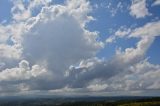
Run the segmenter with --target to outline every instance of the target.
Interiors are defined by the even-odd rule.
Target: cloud
[[[130,37],[151,37],[160,36],[160,30],[159,32],[160,25],[160,21],[155,21],[157,22],[152,22],[148,23],[142,27],[141,28],[137,28],[131,33]]]
[[[159,77],[160,69],[159,71],[160,66],[158,65],[154,65],[150,63],[145,59],[144,61],[143,58],[142,58],[136,61],[128,63],[129,62],[126,62],[120,58],[117,58],[113,61],[109,61],[111,62],[104,60],[106,61],[94,60],[88,60],[86,64],[86,62],[84,62],[86,65],[87,66],[83,65],[76,68],[72,68],[69,72],[69,76],[68,78],[70,79],[68,87],[73,89],[82,88],[85,90],[86,89],[90,91],[99,91],[103,92],[103,91],[107,92],[120,91],[125,91],[152,90],[154,89],[157,90],[159,89],[159,81],[160,81]],[[89,66],[87,65],[90,64]]]
[[[146,0],[140,0],[142,1],[136,0],[132,0],[132,5],[130,7],[130,13],[131,15],[136,17],[137,18],[144,18],[146,16],[150,15],[150,14],[147,7],[146,2]]]
[[[138,41],[135,48],[127,48],[123,51],[119,50],[119,48],[116,52],[116,55],[110,60],[105,60],[97,59],[97,58],[84,61],[78,66],[80,67],[71,68],[68,75],[73,79],[71,84],[70,87],[80,88],[84,88],[90,85],[91,85],[91,87],[95,86],[99,86],[95,84],[99,84],[107,84],[106,88],[101,91],[120,91],[127,90],[125,91],[144,90],[155,89],[159,89],[159,87],[155,85],[160,83],[159,82],[159,73],[160,73],[159,69],[160,65],[154,65],[150,63],[145,59],[145,55],[147,51],[153,42],[156,36],[159,36],[160,33],[158,31],[159,25],[155,25],[155,23],[160,23],[158,22],[150,22],[143,26],[138,28],[133,29],[128,36],[121,36],[124,37],[130,38],[132,37],[136,37],[140,38],[139,43]],[[94,80],[97,82],[93,84],[95,85],[92,85]],[[149,76],[152,76],[152,78],[148,79]],[[144,37],[143,35],[144,32]]]
[[[111,43],[115,42],[116,37],[114,36],[110,36],[110,37],[106,39],[106,43]]]
[[[6,69],[1,72],[0,71],[0,75],[1,79],[0,77],[0,82],[7,81],[12,81],[10,82],[15,81],[19,81],[23,80],[21,81],[25,80],[33,78],[31,77],[36,77],[43,74],[43,73],[47,71],[41,67],[37,65],[33,65],[31,69],[30,68],[28,61],[24,60],[22,60],[19,64],[19,66],[15,68],[7,69]]]
[[[106,43],[111,43],[115,42],[116,38],[123,38],[123,37],[128,35],[131,31],[131,29],[129,28],[121,27],[114,33],[115,34],[106,39]]]
[[[91,32],[85,28],[87,22],[93,19],[92,17],[87,14],[91,11],[91,8],[89,2],[82,0],[77,2],[70,0],[72,1],[68,1],[63,5],[53,5],[51,6],[47,5],[43,6],[41,11],[37,16],[33,17],[31,15],[22,17],[23,14],[27,11],[31,12],[29,8],[36,7],[29,5],[27,9],[22,2],[15,3],[13,9],[15,8],[16,13],[13,13],[14,22],[12,23],[10,28],[12,36],[10,37],[13,44],[9,46],[6,42],[4,45],[1,53],[3,58],[5,57],[9,58],[11,57],[15,57],[16,61],[13,65],[9,67],[9,63],[5,61],[1,61],[1,69],[0,76],[5,76],[1,78],[1,85],[5,81],[11,85],[6,84],[6,88],[8,88],[7,92],[9,92],[11,86],[15,88],[13,91],[21,91],[19,88],[20,85],[23,89],[25,85],[28,90],[42,90],[59,89],[67,85],[65,80],[69,78],[65,78],[65,71],[72,65],[78,64],[81,60],[90,58],[96,55],[97,52],[103,47],[103,43],[97,40],[98,36],[99,36],[97,32]],[[1,92],[5,91],[2,86]],[[35,3],[31,1],[32,5]],[[41,73],[45,75],[41,76]],[[16,65],[19,63],[19,66]],[[12,58],[10,61],[14,59]],[[45,76],[46,78],[42,77]],[[14,81],[14,83],[11,82]]]
[[[13,5],[14,5],[11,10],[13,17],[12,17],[14,20],[21,21],[28,19],[31,15],[30,11],[26,9],[23,3],[23,1],[19,0],[17,1],[13,1]]]
[[[18,1],[11,0],[13,4],[13,7],[11,8],[12,18],[16,21],[24,21],[31,17],[32,17],[33,14],[35,9],[42,8],[44,6],[48,6],[51,2],[51,0],[31,0],[30,2],[28,1],[16,0]],[[25,3],[26,1],[26,5]]]
[[[86,87],[92,91],[100,91],[104,90],[109,86],[106,84],[101,85],[99,84],[95,84],[93,85],[88,85],[90,86]]]
[[[111,18],[112,17],[116,16],[118,12],[122,12],[121,13],[125,11],[124,7],[126,7],[123,5],[126,5],[122,2],[120,1],[116,3],[116,6],[114,3],[110,2],[101,3],[100,6],[101,7],[107,9],[107,11],[111,14]]]
[[[104,60],[93,59],[86,61],[82,64],[82,63],[77,67],[71,69],[68,74],[70,79],[69,87],[74,88],[88,88],[90,92],[91,91],[104,91],[108,92],[119,91],[124,91],[153,90],[157,90],[159,89],[160,77],[159,79],[160,69],[159,71],[160,66],[149,63],[147,59],[146,60],[144,56],[146,52],[146,51],[151,43],[146,40],[143,39],[138,43],[136,48],[127,48],[124,52],[119,53],[113,58],[110,61]],[[144,50],[140,50],[143,44]],[[129,49],[132,51],[128,52]]]
[[[18,47],[18,45],[16,46],[17,45],[12,46],[1,44],[0,47],[1,52],[0,50],[1,57],[0,55],[0,57],[3,58],[10,58],[15,59],[13,58],[17,59],[20,58],[21,51]]]
[[[127,29],[123,28],[125,29],[120,29],[117,31],[115,33],[116,36],[123,37],[129,34],[131,30],[132,29]]]
[[[119,59],[122,64],[124,64],[125,63],[128,67],[128,73],[127,71],[122,72],[121,75],[118,74],[113,77],[112,80],[111,85],[108,84],[111,89],[117,89],[124,90],[122,89],[129,90],[144,90],[155,89],[159,89],[159,80],[160,80],[159,77],[160,69],[159,71],[160,66],[158,65],[154,65],[148,62],[148,60],[143,60],[146,53],[148,49],[153,42],[156,37],[156,36],[160,36],[160,33],[158,29],[160,28],[159,23],[159,21],[155,22],[150,22],[141,27],[137,28],[131,30],[130,34],[127,36],[122,36],[125,37],[130,38],[134,37],[142,39],[137,43],[137,44],[136,48],[126,48],[123,53],[121,50],[117,50],[117,54],[116,58]],[[114,37],[117,35],[113,36]],[[111,87],[113,86],[114,88]]]
[[[124,79],[122,78],[123,79],[122,82],[124,81],[124,84],[126,84],[126,89],[129,90],[134,90],[132,89],[136,90],[141,89],[148,90],[153,89],[151,90],[156,89],[158,90],[159,88],[159,86],[155,86],[155,84],[159,85],[160,78],[159,77],[160,69],[159,71],[160,66],[158,65],[154,65],[148,62],[146,61],[148,60],[143,60],[145,61],[142,61],[136,64],[131,67],[132,74],[126,74],[124,77]]]
[[[0,43],[6,43],[8,38],[10,37],[8,36],[10,36],[8,32],[10,31],[10,30],[9,26],[4,26],[0,24],[0,34],[1,40],[0,38]]]
[[[73,0],[68,0],[62,5],[55,4],[50,6],[50,1],[36,1],[31,2],[25,7],[23,2],[15,3],[13,8],[14,12],[12,13],[13,17],[13,22],[9,25],[1,26],[0,35],[2,37],[0,45],[0,93],[17,92],[23,92],[25,91],[30,92],[34,91],[63,92],[79,92],[83,93],[94,92],[103,92],[124,91],[159,90],[160,76],[160,66],[149,63],[145,56],[147,51],[153,42],[156,36],[160,36],[159,28],[160,22],[150,22],[143,26],[133,29],[121,28],[115,32],[116,33],[105,42],[111,42],[115,41],[119,38],[139,38],[139,40],[136,44],[136,47],[126,48],[123,52],[121,49],[117,49],[115,55],[111,58],[107,60],[96,57],[97,53],[104,48],[103,42],[99,41],[99,33],[95,31],[92,32],[87,29],[87,23],[95,19],[88,14],[93,11],[89,1],[81,0],[77,1]],[[135,1],[131,10],[134,9],[143,4],[141,11],[146,11],[143,15],[138,13],[132,12],[137,18],[144,17],[149,13],[146,9],[144,1]],[[32,12],[37,6],[41,6],[41,11],[36,16],[32,16]],[[28,11],[29,15],[24,15]],[[5,33],[8,36],[3,36]]]
[[[153,4],[153,6],[158,5],[160,5],[160,0],[155,0]]]
[[[44,75],[45,77],[46,75],[47,70],[43,67],[38,65],[34,65],[30,67],[29,62],[25,60],[21,60],[18,66],[19,67],[10,68],[6,68],[6,69],[1,71],[0,74],[0,85],[1,83],[0,90],[0,91],[3,95],[3,93],[6,94],[12,92],[10,93],[21,92],[31,90],[30,84],[31,86],[30,82],[34,81],[35,82],[37,78],[38,78],[42,79]]]
[[[23,54],[25,58],[33,63],[46,62],[48,66],[49,70],[57,72],[62,74],[69,66],[78,62],[82,59],[86,59],[95,56],[96,52],[101,48],[102,48],[102,43],[97,41],[96,40],[98,36],[99,35],[95,32],[91,32],[87,30],[82,26],[81,22],[86,23],[81,20],[80,21],[80,16],[75,17],[74,6],[72,12],[68,11],[68,8],[70,11],[71,7],[57,5],[57,6],[44,7],[39,15],[35,18],[34,18],[30,20],[34,23],[27,23],[28,27],[29,27],[28,31],[24,34],[23,39],[22,45],[23,47]],[[83,14],[81,15],[85,14],[87,13],[81,13]],[[86,12],[85,9],[84,12]]]

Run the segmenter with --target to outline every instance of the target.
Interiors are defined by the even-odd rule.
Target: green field
[[[160,106],[160,101],[154,101],[152,102],[139,102],[129,103],[118,105],[119,106]]]

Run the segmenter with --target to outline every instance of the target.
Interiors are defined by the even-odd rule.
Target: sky
[[[160,52],[160,0],[0,0],[0,96],[15,95],[69,95],[73,96],[82,95],[113,96],[127,95],[128,96],[160,96],[160,60],[159,56]]]

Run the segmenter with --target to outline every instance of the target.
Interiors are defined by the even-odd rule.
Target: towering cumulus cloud
[[[23,45],[24,53],[25,58],[29,59],[32,63],[42,62],[46,63],[49,69],[49,70],[56,71],[56,73],[63,72],[72,64],[74,64],[78,62],[82,59],[86,59],[90,57],[95,56],[96,52],[102,47],[101,43],[96,41],[97,36],[99,35],[95,32],[91,32],[85,29],[80,23],[78,19],[74,16],[73,17],[73,13],[69,13],[68,7],[62,6],[53,6],[51,7],[47,7],[42,9],[41,13],[35,18],[34,19],[28,21],[32,21],[34,23],[29,23],[28,27],[30,27],[26,34],[24,34],[22,45]],[[82,4],[77,4],[80,5]],[[74,10],[69,10],[72,11]],[[77,17],[78,18],[81,16]]]
[[[6,52],[12,52],[9,54],[3,53],[2,58],[8,57],[17,58],[16,61],[20,61],[21,59],[25,59],[20,62],[18,67],[2,70],[0,73],[2,83],[5,81],[9,82],[18,81],[10,84],[14,86],[16,82],[17,87],[22,84],[18,80],[24,80],[23,84],[27,86],[29,90],[36,89],[36,90],[43,89],[52,89],[57,88],[58,83],[66,83],[64,79],[65,79],[65,71],[72,65],[78,64],[81,60],[90,58],[96,55],[97,52],[103,47],[103,43],[97,41],[98,36],[98,32],[91,32],[85,28],[87,22],[88,22],[94,18],[88,15],[91,9],[89,2],[82,0],[77,2],[73,1],[69,1],[64,4],[66,5],[59,5],[43,6],[40,12],[36,17],[32,17],[28,15],[29,19],[21,19],[24,18],[20,15],[24,15],[27,11],[31,14],[32,13],[31,8],[32,4],[31,3],[25,11],[24,5],[21,1],[17,2],[16,1],[17,5],[12,9],[13,11],[16,7],[19,11],[13,12],[14,20],[18,21],[12,25],[21,27],[20,32],[12,37],[13,42],[14,44],[9,46],[9,44]],[[14,50],[14,45],[18,45],[20,46],[15,52],[21,51],[21,54],[15,53],[13,52],[12,47]],[[44,82],[44,84],[39,85],[40,82]],[[46,82],[43,77],[47,77]],[[66,85],[61,84],[61,87]],[[1,52],[5,52],[5,49]],[[3,92],[3,89],[0,90]],[[9,64],[3,63],[7,65]],[[23,65],[24,67],[20,67]],[[4,46],[2,45],[1,48]]]

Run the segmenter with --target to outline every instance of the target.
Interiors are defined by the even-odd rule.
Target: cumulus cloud
[[[116,36],[123,37],[129,34],[131,30],[132,29],[119,29],[119,30],[115,32],[115,34]]]
[[[5,77],[1,77],[1,81],[15,80],[16,85],[21,79],[23,83],[18,83],[27,86],[28,90],[55,89],[61,88],[65,86],[66,82],[65,71],[72,65],[78,64],[81,60],[90,58],[96,55],[97,52],[103,47],[103,43],[97,40],[98,36],[98,32],[91,32],[85,28],[86,23],[93,19],[92,17],[87,14],[91,11],[91,8],[89,2],[82,0],[78,2],[72,1],[68,1],[63,5],[53,5],[51,6],[43,4],[47,3],[40,2],[43,6],[41,11],[36,17],[32,17],[31,14],[27,16],[21,17],[27,11],[31,12],[31,9],[35,7],[34,2],[26,7],[24,5],[22,1],[16,1],[19,3],[14,3],[14,8],[13,6],[12,11],[13,17],[15,22],[12,23],[11,30],[10,34],[14,34],[10,37],[13,44],[9,45],[4,43],[1,53],[3,58],[5,57],[9,58],[12,57],[16,58],[16,63],[9,67],[7,62],[3,61],[1,63],[1,70],[0,75]],[[40,75],[44,72],[43,69],[44,67],[47,72],[46,76],[44,76],[48,78],[45,81],[44,77],[35,77]],[[9,86],[15,87],[14,83]],[[19,61],[19,66],[16,67],[16,65]],[[15,27],[19,30],[14,30]],[[29,80],[26,82],[22,80],[24,80]],[[28,61],[22,61],[23,59]]]
[[[142,27],[141,28],[137,28],[131,33],[130,37],[151,37],[160,36],[160,30],[159,32],[160,25],[160,21],[155,21],[157,22],[152,22],[148,23]]]
[[[160,71],[159,70],[160,66],[158,65],[154,65],[148,62],[147,59],[143,60],[145,58],[141,58],[144,56],[138,57],[142,59],[137,59],[136,55],[135,57],[133,62],[126,62],[124,58],[115,58],[114,61],[107,61],[105,60],[103,61],[95,59],[91,60],[85,61],[83,65],[82,64],[78,67],[73,68],[70,70],[68,75],[71,81],[68,82],[70,82],[68,87],[73,88],[83,88],[84,90],[86,89],[90,91],[104,91],[108,92],[117,91],[131,91],[146,90],[155,89],[155,90],[159,89],[159,80],[160,82],[159,75]],[[121,55],[118,55],[118,57],[121,57]],[[126,54],[125,54],[126,56],[128,55]],[[137,61],[135,61],[136,58]],[[71,82],[72,80],[72,84]]]
[[[155,0],[153,4],[153,6],[158,5],[160,5],[160,0]]]
[[[13,1],[14,6],[13,6],[11,11],[13,15],[13,19],[18,20],[16,21],[23,20],[24,20],[30,17],[31,15],[30,11],[26,9],[22,1],[20,0],[16,1]]]
[[[1,86],[0,87],[0,91],[3,95],[3,93],[8,93],[13,92],[11,93],[25,91],[31,90],[30,83],[31,82],[33,81],[36,82],[35,80],[38,78],[39,78],[43,79],[41,78],[46,74],[47,70],[44,67],[37,65],[30,66],[28,61],[24,60],[22,60],[17,67],[11,68],[7,68],[1,71],[0,74],[0,82]]]
[[[128,72],[122,72],[121,75],[118,74],[114,76],[113,77],[110,85],[108,84],[111,89],[130,90],[140,90],[159,89],[159,75],[160,73],[159,68],[160,66],[158,65],[154,65],[148,62],[148,60],[144,59],[144,57],[148,49],[153,42],[156,37],[160,35],[159,29],[160,27],[159,21],[155,21],[157,22],[150,22],[141,27],[130,30],[130,31],[129,35],[125,36],[121,36],[123,37],[132,38],[137,37],[135,38],[140,38],[140,41],[137,43],[136,48],[127,48],[123,51],[122,51],[118,49],[116,54],[116,58],[120,60],[122,64],[127,64],[128,68]],[[117,37],[116,33],[113,37],[115,41]]]
[[[147,90],[152,89],[159,89],[158,87],[160,79],[159,78],[159,73],[160,73],[159,69],[159,65],[155,65],[151,64],[148,62],[146,61],[148,60],[143,60],[145,61],[142,61],[132,66],[131,67],[132,74],[127,74],[124,76],[124,80],[122,77],[122,82],[123,80],[126,87],[126,90],[133,90],[133,89],[135,90],[142,89],[146,90],[147,88]],[[157,84],[157,86],[154,85]]]
[[[115,42],[116,38],[123,38],[123,37],[128,35],[131,31],[131,29],[129,28],[122,27],[120,28],[114,33],[115,34],[106,39],[106,43],[111,43]]]
[[[101,84],[94,84],[92,85],[88,85],[90,86],[86,87],[92,91],[101,91],[105,90],[108,86],[107,84],[99,85]]]
[[[131,15],[136,17],[137,18],[144,18],[146,16],[150,15],[150,14],[147,7],[146,2],[146,0],[139,0],[141,1],[137,0],[132,0],[132,3],[130,7],[130,13]]]
[[[28,61],[24,60],[22,60],[19,64],[19,66],[14,68],[8,69],[6,69],[1,72],[0,73],[0,82],[7,81],[17,81],[31,79],[31,77],[36,77],[43,74],[43,73],[47,71],[41,67],[37,65],[33,65],[31,69],[30,68]]]
[[[0,25],[0,34],[1,40],[0,38],[0,43],[4,43],[8,41],[7,40],[10,36],[11,35],[7,32],[10,32],[10,28],[11,27],[7,26]]]
[[[21,50],[22,49],[19,49],[18,45],[11,46],[3,44],[0,45],[0,49],[1,51],[0,52],[1,56],[0,57],[3,58],[8,58],[15,59],[13,58],[17,59],[20,58]]]
[[[15,1],[13,0],[12,0],[13,6],[11,10],[12,16],[12,18],[16,21],[24,21],[31,17],[32,17],[32,15],[34,11],[34,9],[41,8],[39,7],[43,8],[41,7],[46,6],[50,4],[51,0],[36,0],[26,1],[27,2],[26,5],[27,3],[27,7],[24,3],[25,1],[20,0]]]
[[[86,28],[87,23],[95,18],[89,15],[92,10],[89,1],[81,0],[77,1],[73,0],[69,0],[62,5],[54,4],[56,5],[50,5],[51,0],[42,0],[38,1],[36,0],[31,2],[26,6],[24,6],[23,2],[17,1],[12,8],[13,22],[7,26],[1,26],[0,35],[3,39],[0,39],[0,93],[31,91],[43,90],[51,92],[98,92],[127,91],[142,90],[159,89],[160,77],[160,66],[149,63],[145,56],[148,49],[156,37],[160,35],[159,29],[160,22],[151,22],[141,27],[133,29],[121,28],[110,38],[105,42],[112,42],[119,38],[137,38],[141,39],[137,42],[136,47],[127,48],[123,51],[119,49],[116,50],[116,54],[109,60],[97,58],[96,54],[103,48],[104,44],[98,40],[99,34],[95,31],[91,32]],[[145,0],[141,1],[137,1],[133,2],[133,8],[131,5],[131,10],[139,7],[143,7],[140,11],[145,11],[143,15],[135,12],[131,13],[137,17],[137,18],[144,17],[149,14],[147,9],[146,11]],[[32,12],[37,6],[41,6],[41,11],[36,16],[32,16]],[[2,35],[7,34],[7,37]]]
[[[74,8],[76,8],[77,7],[72,7],[73,9],[70,14],[70,11],[71,7],[64,6],[56,5],[58,6],[52,6],[43,8],[40,14],[35,18],[31,19],[32,23],[31,24],[29,19],[29,23],[27,23],[28,27],[30,27],[26,33],[24,35],[22,44],[23,46],[23,54],[25,58],[31,61],[31,63],[47,62],[47,63],[49,70],[54,71],[52,72],[60,73],[66,70],[70,65],[80,61],[82,59],[86,59],[95,56],[96,52],[101,48],[102,48],[102,43],[96,41],[98,34],[95,32],[91,32],[85,29],[81,24],[80,16],[75,17]],[[81,13],[83,14],[81,15],[85,14],[87,13]],[[82,4],[84,3],[83,1]],[[78,6],[81,4],[77,5]]]
[[[144,57],[147,50],[151,44],[153,40],[153,39],[143,39],[139,41],[136,48],[128,48],[123,52],[118,51],[118,52],[114,58],[109,61],[105,60],[101,60],[95,59],[86,61],[82,66],[82,64],[78,65],[81,67],[75,67],[70,70],[68,75],[73,79],[71,85],[68,87],[81,88],[88,88],[90,92],[91,91],[110,91],[108,92],[117,91],[132,91],[156,89],[157,91],[159,88],[159,76],[160,72],[159,69],[160,65],[154,65],[148,62],[148,60]]]

